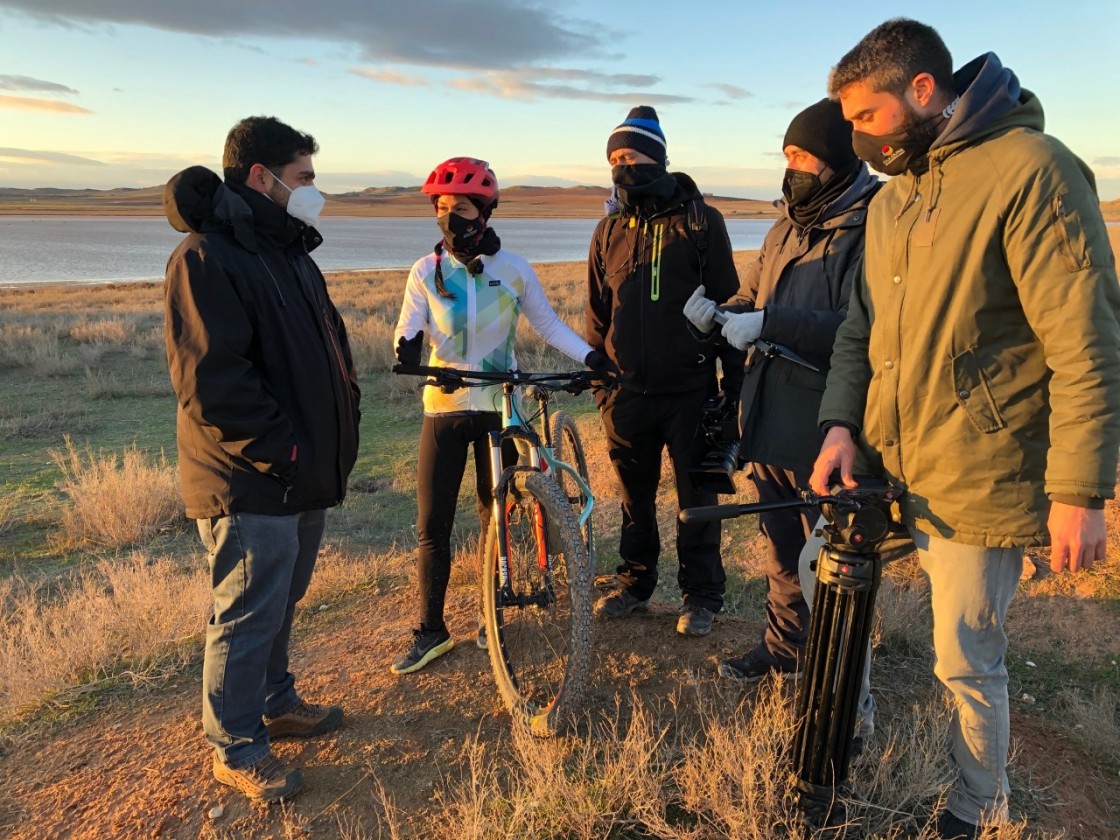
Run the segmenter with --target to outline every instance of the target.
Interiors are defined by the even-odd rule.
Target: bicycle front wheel
[[[591,631],[590,568],[572,508],[555,482],[542,472],[515,472],[500,506],[503,528],[496,522],[490,526],[483,557],[482,592],[490,660],[500,694],[508,708],[528,722],[534,735],[550,736],[579,711],[590,664]],[[504,529],[507,538],[508,580],[503,587],[501,579],[498,536]]]
[[[586,457],[575,421],[568,413],[561,411],[553,416],[552,440],[555,457],[573,467],[589,488],[590,482]],[[587,496],[569,474],[559,469],[555,477],[562,491],[573,508],[576,520],[589,500]],[[591,517],[580,529],[591,570],[595,568],[597,559]]]

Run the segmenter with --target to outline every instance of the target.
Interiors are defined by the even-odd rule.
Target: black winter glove
[[[606,379],[620,375],[620,371],[616,364],[607,356],[601,352],[596,350],[591,350],[586,356],[584,360],[584,365]]]
[[[398,362],[403,365],[410,366],[419,366],[421,362],[421,356],[424,337],[424,331],[420,330],[412,339],[406,339],[402,336],[400,337],[395,351]]]

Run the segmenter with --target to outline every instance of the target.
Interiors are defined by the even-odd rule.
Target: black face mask
[[[790,208],[794,208],[804,204],[819,192],[823,185],[818,174],[787,168],[784,177],[782,187],[782,193]]]
[[[479,245],[487,229],[486,222],[481,216],[470,219],[456,213],[452,212],[437,217],[437,222],[443,234],[449,251],[457,255],[461,254],[473,256],[477,255]]]
[[[612,181],[617,188],[618,197],[625,206],[634,207],[650,202],[656,203],[660,199],[667,199],[676,191],[676,180],[668,173],[662,164],[638,164],[620,165],[612,167]]]
[[[926,155],[947,118],[942,112],[929,119],[918,121],[912,119],[907,125],[889,134],[876,136],[858,131],[852,131],[852,145],[857,156],[864,160],[874,169],[884,174],[894,176],[905,172]]]
[[[619,165],[612,167],[612,181],[615,185],[632,190],[650,185],[666,173],[665,166],[654,163]]]

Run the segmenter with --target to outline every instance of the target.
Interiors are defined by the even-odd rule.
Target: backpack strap
[[[705,212],[705,203],[702,197],[697,196],[688,200],[686,208],[686,226],[691,240],[698,253],[700,272],[700,285],[703,285],[703,274],[706,267],[708,252],[708,224]]]

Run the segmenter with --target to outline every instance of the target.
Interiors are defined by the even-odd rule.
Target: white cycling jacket
[[[442,256],[445,287],[455,299],[440,297],[435,288],[436,255],[430,254],[417,261],[410,271],[394,336],[394,347],[400,338],[410,339],[423,329],[432,347],[427,364],[483,371],[509,371],[517,368],[514,347],[518,317],[523,312],[542,339],[580,364],[593,349],[556,315],[531,265],[521,257],[501,249],[493,256],[483,256],[484,272],[472,278],[464,264],[445,251]],[[500,387],[460,389],[450,395],[430,387],[422,391],[425,414],[445,414],[500,410]]]

